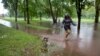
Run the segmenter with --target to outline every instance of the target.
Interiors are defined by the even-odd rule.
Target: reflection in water
[[[0,24],[4,25],[8,27],[12,27],[16,29],[20,28],[18,27],[20,26],[16,23],[12,23],[8,21],[2,20],[4,19],[0,19]]]
[[[71,36],[68,36],[71,37],[72,35],[72,38],[70,39],[73,39],[66,42],[64,43],[66,43],[65,46],[64,50],[63,51],[59,50],[61,51],[56,51],[55,54],[53,52],[54,56],[57,56],[57,54],[60,56],[66,56],[64,55],[75,56],[99,56],[100,55],[99,52],[100,51],[99,46],[100,48],[99,41],[100,43],[100,41],[97,40],[100,40],[100,39],[95,38],[95,37],[99,37],[97,34],[99,33],[96,33],[96,36],[92,36],[94,35],[94,27],[93,26],[95,25],[91,24],[82,24],[81,27],[80,34],[81,35],[77,36],[76,31],[77,31],[75,26],[75,28],[72,27],[72,32]],[[55,43],[58,41],[54,40],[55,41],[57,41],[55,42],[54,43],[61,45],[60,44],[61,40],[60,40],[61,38],[60,39],[59,36],[62,37],[64,37],[59,35],[58,36],[58,37],[56,36],[54,35],[53,39],[54,38],[55,38],[59,40],[59,41],[58,43]],[[63,55],[60,55],[60,53],[63,53]],[[97,51],[94,49],[99,49]],[[93,44],[96,43],[95,45]],[[94,46],[97,45],[96,47]],[[95,39],[95,43],[94,41]],[[97,47],[98,45],[99,47]]]
[[[80,41],[78,43],[79,49],[83,52],[90,51],[91,49],[92,42],[93,40],[92,35],[93,37],[93,33],[94,29],[93,31],[93,25],[91,24],[92,25],[85,24],[84,26],[84,23],[81,27],[80,34],[79,38],[80,36]]]
[[[18,24],[16,23],[15,27],[18,31],[19,28]]]
[[[0,19],[0,24],[4,25],[8,27],[12,27],[11,23],[8,21],[7,21]]]
[[[98,28],[98,24],[96,24],[98,23],[94,24],[94,30],[97,30]]]

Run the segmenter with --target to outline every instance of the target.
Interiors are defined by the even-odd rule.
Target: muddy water
[[[100,24],[96,25],[92,24],[87,24],[85,23],[86,24],[81,24],[81,26],[80,35],[77,35],[77,26],[71,26],[72,30],[70,35],[68,37],[68,41],[67,41],[63,38],[65,37],[64,33],[64,29],[60,26],[52,26],[54,27],[50,29],[52,30],[44,31],[33,30],[32,28],[25,26],[20,25],[18,24],[14,24],[13,22],[13,24],[7,21],[0,19],[0,24],[2,24],[6,26],[18,29],[26,32],[30,34],[36,34],[42,36],[44,39],[44,37],[48,39],[48,42],[46,42],[47,46],[46,44],[47,48],[46,46],[47,51],[46,52],[42,52],[41,55],[42,56],[100,56],[100,43],[99,45],[100,41]]]

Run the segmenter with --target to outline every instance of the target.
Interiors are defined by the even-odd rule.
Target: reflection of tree
[[[94,30],[98,30],[98,24],[96,22],[94,25]]]
[[[18,29],[19,29],[19,27],[17,23],[16,22],[15,28]]]

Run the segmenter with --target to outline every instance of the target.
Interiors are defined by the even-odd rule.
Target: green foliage
[[[76,0],[55,0],[51,0],[52,8],[53,12],[55,17],[61,17],[67,13],[71,15],[72,16],[76,16],[77,15],[76,10],[76,5],[75,4]],[[51,16],[50,12],[49,1],[50,0],[29,0],[29,13],[30,17],[34,17],[47,16]],[[84,10],[88,9],[92,7],[94,7],[95,1],[96,0],[80,0],[80,1],[81,3],[81,8]],[[3,2],[6,9],[7,8],[10,12],[10,14],[14,15],[14,11],[13,13],[14,9],[14,5],[12,4],[14,4],[14,0],[2,0],[2,4]],[[18,15],[23,17],[24,16],[25,6],[24,1],[26,0],[19,0],[18,3]],[[79,0],[77,0],[78,2]]]
[[[45,17],[46,15],[50,16],[50,10],[48,0],[29,0],[29,10],[30,16],[39,16],[39,14],[43,14]],[[72,8],[70,1],[71,2],[70,0],[53,0],[51,1],[52,5],[54,14],[56,16],[57,13],[57,17],[60,16],[62,16],[67,13],[72,14],[73,13],[72,10],[73,6]],[[2,1],[4,4],[5,8],[6,8],[10,11],[11,11],[15,10],[13,9],[14,5],[13,6],[14,0],[4,0]],[[18,3],[18,14],[20,14],[20,15],[24,13],[25,8],[24,7],[24,0],[19,0]],[[69,4],[70,4],[70,5],[69,6]],[[10,12],[10,13],[11,13],[12,12]],[[12,13],[12,15],[13,15],[13,14]]]

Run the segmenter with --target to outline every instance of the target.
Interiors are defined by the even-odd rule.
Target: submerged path
[[[87,24],[85,23],[86,24],[81,24],[81,28],[79,37],[77,34],[77,29],[76,31],[77,27],[75,26],[71,26],[72,28],[72,32],[68,37],[69,40],[67,41],[64,40],[64,29],[60,27],[56,28],[55,26],[52,30],[53,31],[41,31],[35,30],[29,27],[20,25],[18,24],[12,23],[8,21],[6,21],[2,19],[0,19],[0,24],[4,25],[8,27],[15,28],[19,30],[21,30],[28,33],[34,35],[32,34],[36,34],[39,35],[43,37],[47,37],[48,39],[48,52],[45,53],[45,56],[50,56],[48,55],[53,56],[100,56],[100,43],[99,45],[100,41],[100,24],[98,24],[98,27],[93,24]]]

